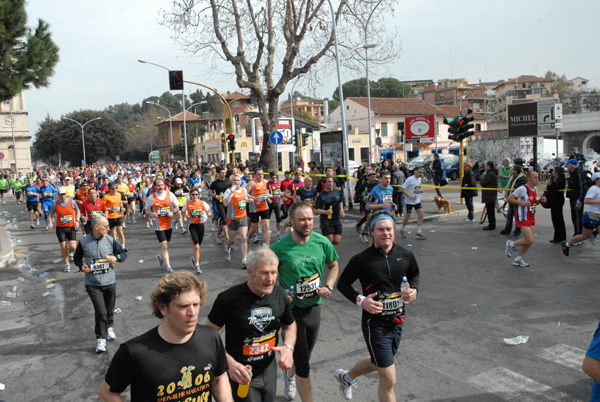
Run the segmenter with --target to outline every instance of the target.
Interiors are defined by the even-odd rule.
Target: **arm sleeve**
[[[324,244],[324,246],[325,250],[324,250],[326,258],[325,261],[327,264],[331,264],[339,259],[339,256],[333,245],[327,240]]]
[[[322,200],[321,194],[319,194],[316,199],[315,202],[314,207],[312,208],[317,209],[323,209],[321,208],[325,205],[324,204]]]
[[[207,317],[212,323],[221,328],[225,325],[225,318],[226,314],[225,310],[226,310],[225,302],[223,299],[222,294],[219,294],[216,299],[210,312]]]
[[[105,380],[109,386],[112,393],[122,393],[132,383],[135,370],[135,365],[126,344],[121,344],[121,345],[115,354],[105,377]]]
[[[337,285],[338,290],[349,300],[354,303],[356,302],[356,298],[359,293],[351,286],[358,278],[358,269],[355,268],[359,266],[357,262],[358,259],[355,255],[349,262],[346,266],[339,279]]]
[[[73,261],[75,265],[81,269],[81,268],[83,264],[83,258],[84,256],[83,249],[80,241],[77,245],[73,258]]]
[[[119,242],[113,239],[113,253],[117,258],[118,262],[123,262],[127,259],[127,255],[123,248]]]

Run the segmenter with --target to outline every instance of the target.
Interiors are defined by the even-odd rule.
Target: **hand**
[[[167,216],[169,217],[173,217],[173,212],[171,211],[169,212],[168,212]]]
[[[364,310],[371,314],[380,314],[383,310],[383,304],[380,302],[375,301],[373,298],[377,296],[377,292],[369,295],[363,299],[362,303],[361,305]]]
[[[416,199],[416,195],[414,196],[409,196],[409,197],[411,200],[415,200]]]
[[[532,205],[530,201],[528,200],[524,202],[523,205],[523,206],[528,207]]]
[[[332,292],[326,287],[317,287],[317,291],[319,295],[320,296],[325,299],[329,299],[331,296]]]
[[[75,224],[75,229],[78,229],[79,227],[79,221],[76,221]]]
[[[84,264],[81,268],[81,269],[84,273],[88,273],[91,272],[91,268],[88,265]]]
[[[541,196],[543,197],[540,197],[539,202],[546,202],[547,200],[545,196]]]
[[[345,213],[342,208],[341,210],[340,208],[340,212],[339,216],[342,218],[346,217],[345,216]]]
[[[107,259],[110,264],[113,265],[117,262],[117,258],[114,256],[109,256]]]
[[[412,288],[405,292],[403,292],[402,298],[404,301],[408,301],[408,302],[416,300],[416,298],[417,290]]]
[[[273,347],[272,350],[280,354],[280,357],[278,361],[278,366],[283,370],[288,370],[292,368],[293,362],[293,351],[286,346],[280,346],[278,347]]]
[[[251,378],[244,365],[238,363],[229,367],[228,373],[230,378],[234,381],[239,384],[245,384],[243,385],[250,384]]]
[[[392,205],[388,202],[386,202],[382,204],[384,209],[389,209],[391,206]]]
[[[53,227],[53,224],[51,220],[49,220],[49,222],[48,227],[50,231]]]

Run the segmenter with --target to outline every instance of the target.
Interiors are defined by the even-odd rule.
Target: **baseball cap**
[[[295,170],[295,172],[301,172],[304,170],[300,167],[297,167]]]
[[[58,189],[58,194],[66,194],[66,188],[62,186],[61,185]]]
[[[600,178],[600,172],[597,172],[593,174],[592,177],[592,182],[596,182],[594,181]]]
[[[180,178],[176,178],[175,183],[182,184],[183,182]]]
[[[471,168],[474,166],[470,163],[467,163],[463,166],[467,167],[467,166]]]
[[[44,176],[42,180],[45,181],[49,181],[49,179],[46,175],[45,178]]]
[[[575,159],[571,159],[567,161],[567,164],[570,165],[576,166],[578,165],[578,161]]]
[[[71,178],[72,177],[68,176],[63,179],[65,180],[69,180],[70,182]]]

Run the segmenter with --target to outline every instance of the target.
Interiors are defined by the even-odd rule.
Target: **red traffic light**
[[[230,141],[234,141],[235,140],[235,136],[233,134],[229,134],[228,136],[228,140]]]

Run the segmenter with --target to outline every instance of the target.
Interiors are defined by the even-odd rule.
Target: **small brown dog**
[[[442,199],[443,198],[438,195],[434,196],[434,200],[439,211],[445,211],[446,213],[450,213],[451,211],[451,206],[450,201]]]

